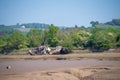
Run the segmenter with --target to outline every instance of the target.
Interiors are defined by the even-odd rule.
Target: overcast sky
[[[96,21],[96,20],[100,22],[105,22],[110,21],[113,19],[118,18],[116,19],[120,18],[120,0],[0,0],[0,24],[11,25],[18,23],[22,24],[23,23],[40,23],[53,24],[59,26],[68,26],[70,27],[75,25],[82,26],[89,26],[90,21]]]

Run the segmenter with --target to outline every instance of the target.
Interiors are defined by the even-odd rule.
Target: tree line
[[[36,47],[42,45],[46,45],[51,47],[55,47],[59,45],[63,46],[64,47],[68,48],[69,51],[72,51],[72,49],[77,48],[84,49],[88,49],[92,51],[102,51],[109,50],[111,48],[120,48],[120,28],[108,27],[110,28],[105,29],[94,27],[96,25],[93,25],[93,27],[83,28],[85,27],[77,27],[62,29],[60,29],[56,26],[52,24],[49,27],[49,28],[41,30],[39,29],[31,29],[28,33],[24,34],[23,33],[19,31],[15,31],[9,35],[5,36],[0,38],[0,52],[1,54],[8,53],[13,50],[18,49],[31,48]],[[93,23],[92,21],[91,23]],[[97,21],[96,23],[98,23]]]

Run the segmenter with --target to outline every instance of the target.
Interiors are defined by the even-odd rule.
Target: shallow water
[[[84,59],[80,60],[25,60],[11,61],[13,60],[9,61],[4,61],[0,62],[0,74],[5,74],[3,75],[8,74],[19,74],[28,73],[34,71],[39,71],[52,70],[56,69],[69,68],[79,67],[90,66],[106,65],[110,65],[115,66],[116,64],[116,66],[120,65],[120,61],[113,61],[105,60],[89,59]],[[11,69],[9,69],[5,68],[9,65],[11,66]]]

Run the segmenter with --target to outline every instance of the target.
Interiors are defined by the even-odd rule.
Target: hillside
[[[113,28],[120,28],[120,26],[115,25],[103,24],[99,24],[95,26],[98,28],[104,29]]]
[[[16,31],[27,32],[31,29],[34,28],[41,29],[45,29],[49,28],[49,25],[48,24],[40,23],[28,23],[24,24],[20,24],[5,26],[7,25],[0,25],[0,37],[5,36],[12,33]]]

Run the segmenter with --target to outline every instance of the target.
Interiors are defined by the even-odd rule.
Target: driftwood
[[[53,54],[67,54],[68,53],[68,49],[65,48],[61,46],[57,46],[54,51],[50,52]]]
[[[49,47],[43,46],[39,46],[41,47],[38,47],[34,49],[28,51],[29,54],[32,55],[36,55],[37,53],[37,55],[50,54],[51,49]]]
[[[35,54],[40,55],[44,55],[48,54],[49,55],[62,54],[67,54],[68,53],[68,49],[65,48],[61,46],[58,46],[54,49],[56,50],[50,51],[52,50],[48,47],[44,46],[41,46],[34,49],[30,50],[29,51],[28,53],[31,55],[37,55]]]

